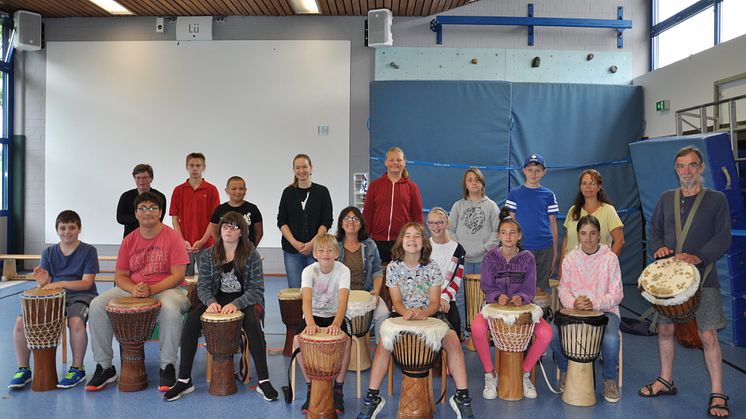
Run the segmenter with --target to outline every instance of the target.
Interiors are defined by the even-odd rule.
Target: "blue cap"
[[[543,157],[537,154],[531,154],[525,161],[523,166],[524,168],[530,164],[533,163],[539,164],[545,167],[545,162]]]

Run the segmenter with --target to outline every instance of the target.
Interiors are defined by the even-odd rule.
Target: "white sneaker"
[[[537,393],[535,387],[531,381],[530,372],[525,372],[523,375],[523,389],[524,397],[531,399],[537,398]]]
[[[485,379],[485,384],[484,389],[482,394],[485,399],[491,400],[497,398],[497,393],[498,377],[492,373],[485,373],[484,377]]]

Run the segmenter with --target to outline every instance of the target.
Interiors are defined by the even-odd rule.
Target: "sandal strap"
[[[656,382],[657,381],[664,385],[668,391],[670,391],[675,387],[673,381],[673,380],[670,382],[666,380],[659,376],[656,378]]]
[[[726,408],[727,406],[727,402],[729,399],[730,398],[726,395],[721,393],[710,393],[710,401],[711,403],[713,399],[717,398],[722,399],[725,403]]]

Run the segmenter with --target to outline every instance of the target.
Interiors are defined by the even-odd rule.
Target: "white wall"
[[[746,72],[746,35],[734,39],[692,56],[634,79],[633,84],[642,86],[644,94],[645,135],[649,138],[676,134],[675,111],[713,101],[713,82]],[[736,83],[723,91],[723,99],[746,94],[746,79],[740,83]],[[670,100],[671,111],[655,111],[655,103],[661,100]],[[740,101],[739,121],[746,119],[746,101]],[[691,129],[685,126],[685,130]]]

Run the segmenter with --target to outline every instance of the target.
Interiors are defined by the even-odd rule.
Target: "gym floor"
[[[32,392],[29,385],[23,390],[7,390],[6,384],[17,369],[12,342],[12,329],[16,315],[20,313],[19,294],[34,284],[26,282],[0,283],[0,331],[0,354],[1,385],[0,418],[27,418],[56,417],[82,418],[107,416],[113,418],[152,417],[192,417],[203,415],[214,417],[301,417],[300,407],[305,398],[301,374],[297,378],[300,397],[290,405],[283,401],[265,402],[255,390],[256,374],[252,367],[252,379],[249,385],[239,384],[237,394],[224,397],[210,396],[206,389],[204,347],[198,350],[193,371],[196,391],[174,402],[164,402],[158,389],[158,342],[147,342],[145,348],[149,387],[141,392],[121,393],[114,384],[99,392],[85,392],[83,383],[72,389],[43,392]],[[516,401],[488,400],[482,399],[483,373],[476,353],[465,351],[475,417],[491,417],[644,418],[652,417],[661,418],[705,417],[709,391],[709,380],[705,369],[702,351],[677,346],[675,365],[675,383],[679,390],[679,395],[647,399],[637,396],[638,388],[654,380],[659,371],[656,338],[624,334],[623,377],[622,397],[620,402],[611,404],[604,401],[597,386],[598,403],[592,407],[581,408],[563,404],[560,395],[551,393],[541,373],[537,374],[538,399]],[[726,393],[730,395],[731,417],[746,417],[746,408],[743,402],[743,384],[746,377],[746,349],[722,345],[724,364],[724,383]],[[285,327],[280,318],[276,292],[287,286],[284,276],[266,278],[267,316],[265,320],[266,340],[270,349],[283,347]],[[271,382],[278,391],[287,383],[289,359],[281,355],[268,355]],[[355,372],[348,372],[344,389],[346,412],[344,417],[356,417],[363,400],[356,398]],[[647,307],[634,286],[627,285],[625,289],[626,297],[622,304],[622,316],[634,317]],[[385,381],[381,391],[386,403],[380,418],[395,418],[401,374],[395,370],[394,395],[386,395]],[[455,415],[447,403],[436,407],[435,418],[451,418]],[[550,380],[555,387],[553,362],[549,353],[542,360]],[[89,380],[96,366],[90,348],[84,360]],[[57,374],[62,377],[69,366],[61,363],[61,350],[57,350]],[[448,381],[447,398],[455,391],[453,381]],[[362,378],[364,396],[369,374],[365,371]],[[440,376],[434,378],[433,386],[437,392],[440,388]],[[111,283],[100,283],[100,293],[111,287]],[[114,361],[119,371],[118,355]]]

